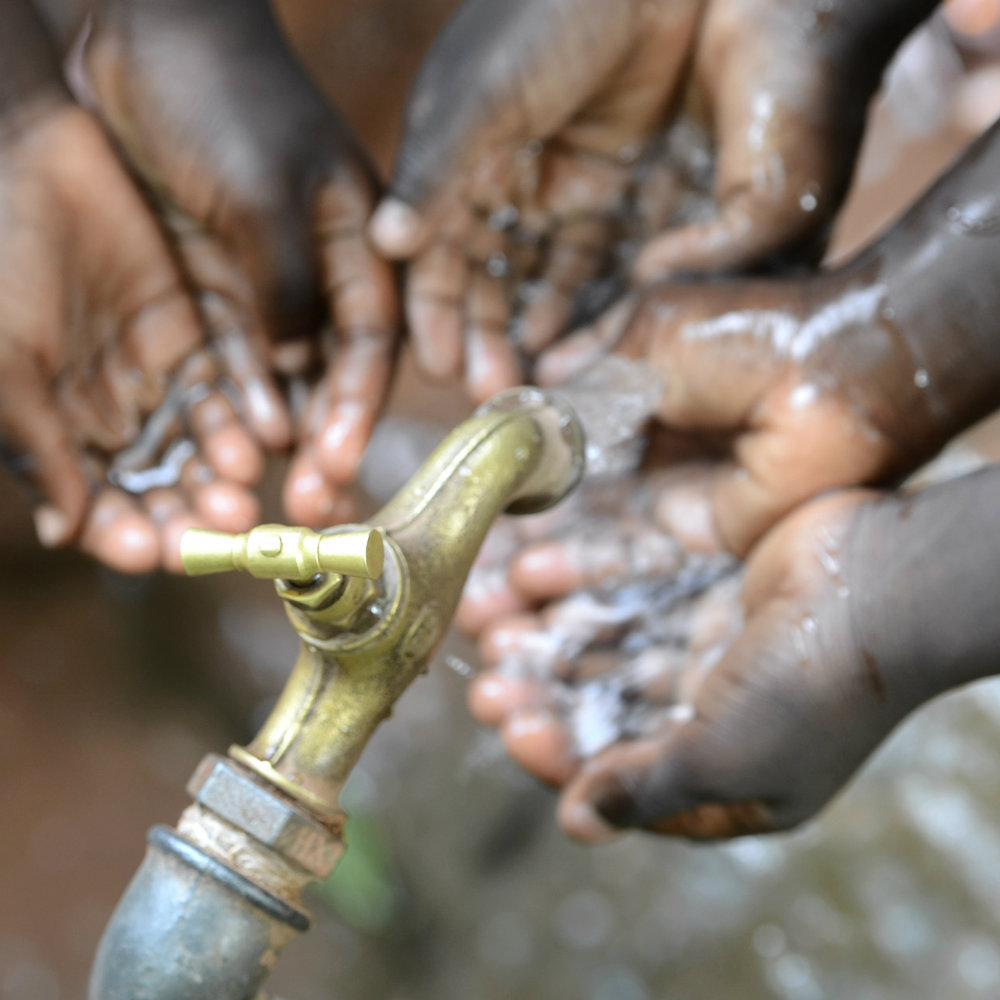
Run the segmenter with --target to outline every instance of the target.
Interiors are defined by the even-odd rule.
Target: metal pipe
[[[449,626],[467,574],[491,524],[502,511],[531,514],[553,505],[576,485],[583,471],[583,434],[572,411],[555,395],[527,388],[500,395],[452,433],[405,488],[367,524],[384,540],[384,567],[376,580],[350,575],[364,525],[328,530],[323,548],[329,569],[308,580],[277,579],[277,590],[302,641],[299,657],[272,714],[249,746],[230,748],[228,759],[211,755],[200,765],[188,787],[195,800],[173,831],[160,826],[151,830],[147,855],[110,921],[93,966],[89,998],[97,1000],[263,1000],[262,985],[286,943],[309,925],[301,893],[310,882],[327,877],[343,851],[340,790],[370,736],[408,685],[427,666]],[[219,550],[238,554],[231,561],[259,577],[287,573],[288,551],[313,551],[314,539],[297,536],[301,530],[267,525],[267,533],[222,544],[218,536],[204,539],[204,558],[220,569]],[[193,534],[184,547],[195,566],[199,565],[199,538]]]

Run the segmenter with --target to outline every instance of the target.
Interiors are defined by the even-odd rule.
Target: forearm
[[[913,496],[895,495],[861,509],[845,551],[845,578],[849,580],[851,617],[859,654],[884,686],[884,696],[897,702],[904,712],[954,687],[1000,672],[1000,616],[997,612],[1000,574],[1000,466],[931,487]]]
[[[64,99],[67,95],[58,58],[44,22],[29,0],[0,0],[0,24],[3,30],[0,34],[0,118],[7,122],[16,121],[20,111],[37,101],[48,99]]]

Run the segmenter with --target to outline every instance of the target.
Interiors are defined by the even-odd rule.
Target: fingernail
[[[371,224],[371,233],[374,240],[383,251],[390,254],[406,254],[411,250],[420,228],[420,217],[414,208],[399,199],[389,198],[380,205],[373,216]]]
[[[48,548],[53,548],[65,543],[69,536],[69,521],[63,512],[50,505],[45,505],[36,509],[33,514],[37,537],[42,545]]]

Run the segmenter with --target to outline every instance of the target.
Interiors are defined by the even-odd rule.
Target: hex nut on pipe
[[[218,755],[210,754],[204,758],[188,783],[187,789],[197,803],[302,868],[318,879],[324,878],[332,871],[343,850],[342,842],[332,831],[307,815],[275,790],[266,788],[248,775],[236,764]]]

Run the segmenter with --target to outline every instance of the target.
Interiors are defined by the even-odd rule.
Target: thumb
[[[433,219],[468,180],[472,169],[492,166],[484,161],[488,154],[512,154],[531,139],[547,139],[569,122],[590,99],[628,51],[636,26],[632,6],[590,1],[571,3],[547,0],[466,0],[439,36],[419,72],[405,112],[403,136],[389,195],[377,211],[370,230],[374,243],[386,257],[409,258],[425,246],[433,230]]]
[[[681,227],[648,241],[635,262],[635,277],[644,282],[656,281],[680,273],[701,273],[744,270],[767,262],[768,258],[801,250],[804,255],[813,256],[812,247],[821,248],[821,237],[812,232],[817,201],[815,194],[808,190],[793,198],[787,193],[778,198],[768,190],[744,188],[729,196],[720,206],[718,214],[707,222]]]
[[[656,833],[696,840],[713,840],[764,832],[776,827],[772,811],[762,800],[714,801],[698,788],[696,773],[684,759],[684,728],[690,721],[677,721],[665,736],[612,748],[583,768],[565,789],[560,800],[558,815],[561,826],[573,838],[592,843],[607,839],[613,831],[625,828],[642,828]]]
[[[3,358],[0,364],[4,389],[0,396],[0,443],[5,443],[16,460],[18,472],[25,474],[41,495],[43,502],[35,511],[36,528],[40,541],[48,547],[65,544],[79,532],[89,501],[87,483],[67,427],[52,396],[44,374],[30,357],[14,356]]]
[[[511,58],[497,60],[496,53],[503,50],[525,4],[520,0],[507,4],[484,3],[473,0],[464,4],[439,35],[419,71],[406,106],[402,137],[389,193],[376,210],[369,230],[374,244],[385,255],[394,259],[411,257],[426,245],[432,232],[431,221],[451,193],[466,181],[466,168],[475,163],[498,141],[518,139],[517,102],[511,99],[517,84],[517,67]]]
[[[687,282],[657,286],[644,293],[625,321],[624,329],[615,336],[614,324],[621,326],[623,313],[607,318],[613,332],[600,331],[605,338],[615,340],[615,353],[650,365],[664,376],[664,389],[658,412],[659,419],[676,430],[731,431],[747,426],[757,405],[787,366],[787,341],[799,331],[805,316],[804,285],[796,282],[746,281],[724,283]]]

